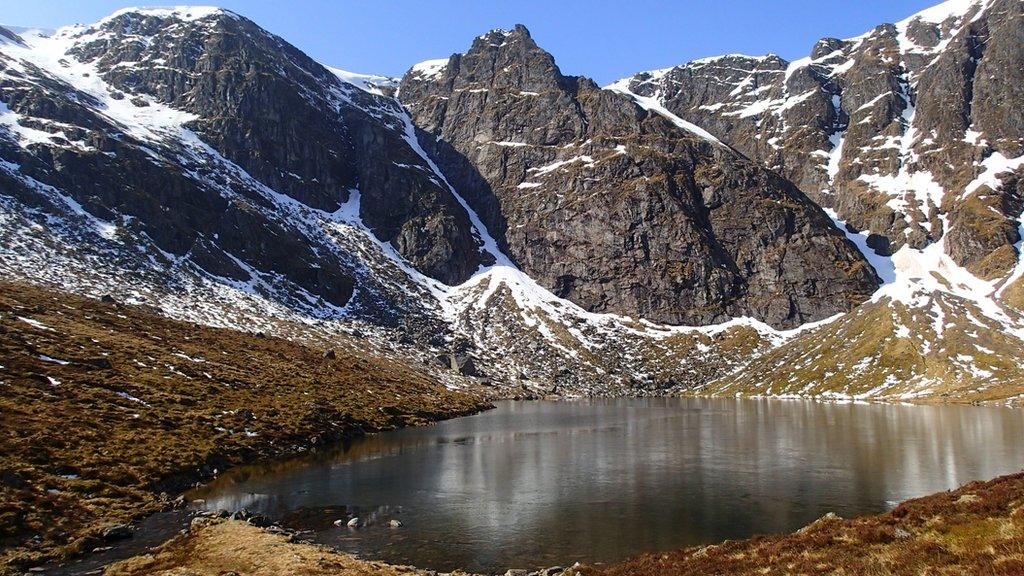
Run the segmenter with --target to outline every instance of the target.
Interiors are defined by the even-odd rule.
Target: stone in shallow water
[[[115,524],[105,528],[102,535],[104,540],[119,540],[129,538],[133,535],[133,531],[130,526],[123,524]]]

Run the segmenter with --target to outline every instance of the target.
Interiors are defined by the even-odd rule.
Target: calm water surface
[[[642,552],[797,529],[830,511],[846,516],[883,512],[899,501],[1024,468],[1024,411],[1000,408],[834,404],[798,401],[718,399],[617,399],[570,402],[499,403],[497,410],[424,428],[403,430],[365,438],[326,454],[264,466],[237,469],[195,494],[209,510],[250,508],[299,528],[315,530],[317,540],[361,556],[441,570],[459,568],[482,571],[615,561]],[[369,524],[357,530],[332,525],[354,513]],[[386,526],[392,517],[404,523],[400,529]]]

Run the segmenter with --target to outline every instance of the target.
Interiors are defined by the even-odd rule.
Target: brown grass
[[[1008,286],[1006,288],[1002,295],[1002,301],[1009,306],[1019,311],[1024,312],[1024,278],[1020,278]]]
[[[886,514],[846,520],[830,515],[793,534],[766,536],[664,553],[647,554],[613,566],[591,566],[580,569],[578,573],[585,576],[710,575],[896,575],[972,575],[1019,576],[1024,574],[1024,472],[985,482],[974,482],[955,490],[905,502]]]
[[[150,554],[133,558],[113,565],[104,572],[105,576],[218,576],[234,573],[250,576],[391,576],[428,573],[412,568],[359,560],[345,554],[340,554],[318,545],[290,542],[289,537],[270,533],[242,522],[234,521],[206,520],[194,525],[187,535],[176,537]]]
[[[336,352],[331,359],[323,351],[281,339],[173,321],[142,309],[73,296],[26,285],[0,283],[0,564],[23,565],[95,548],[104,525],[129,521],[169,505],[174,494],[226,467],[295,452],[365,432],[419,424],[480,410],[487,405],[475,396],[453,392],[405,364],[372,356]]]

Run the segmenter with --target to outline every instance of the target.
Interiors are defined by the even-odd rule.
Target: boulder
[[[105,540],[120,540],[132,537],[133,533],[131,526],[124,524],[114,524],[104,528],[102,532],[102,538]]]

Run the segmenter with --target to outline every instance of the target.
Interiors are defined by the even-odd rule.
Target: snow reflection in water
[[[1023,468],[1024,411],[1000,408],[839,404],[800,401],[701,399],[629,399],[558,402],[500,403],[497,410],[428,427],[376,435],[317,456],[236,470],[192,496],[206,499],[206,509],[250,509],[316,532],[317,540],[363,556],[442,570],[458,568],[486,571],[570,564],[574,561],[615,561],[640,552],[797,529],[830,511],[846,516],[884,511],[897,502]],[[332,525],[335,519],[358,515],[368,525],[356,531]],[[397,529],[386,526],[393,517],[405,525]]]

